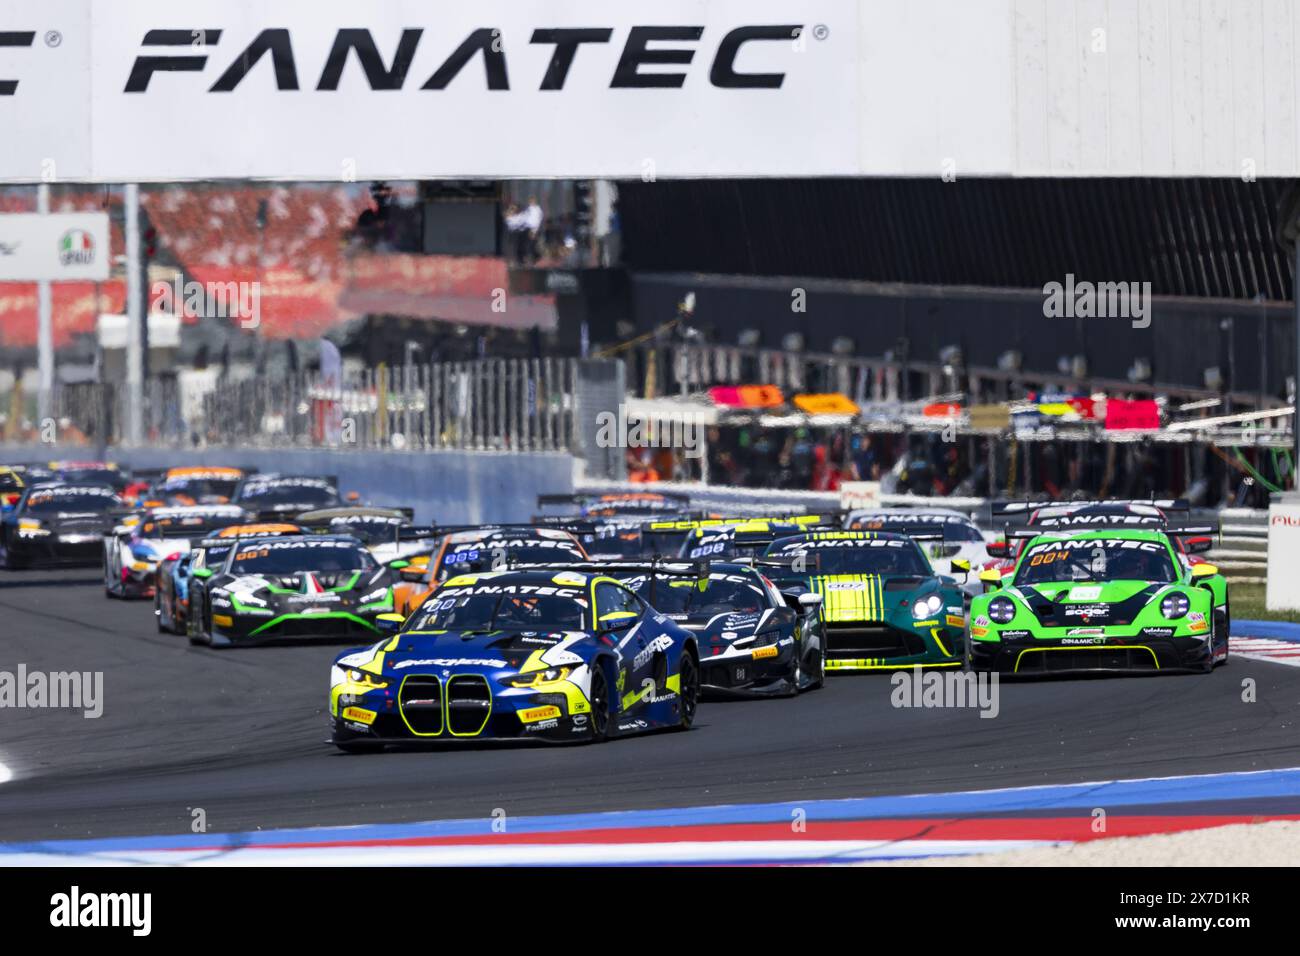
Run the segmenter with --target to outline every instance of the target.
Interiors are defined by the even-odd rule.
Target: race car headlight
[[[1013,601],[1005,597],[996,597],[989,603],[987,612],[990,619],[999,624],[1007,624],[1014,618],[1016,611]]]
[[[1161,612],[1166,619],[1173,619],[1185,616],[1190,608],[1190,602],[1188,596],[1181,592],[1174,592],[1164,597],[1161,603]]]
[[[331,687],[343,684],[354,685],[351,689],[355,692],[362,693],[368,690],[386,689],[390,684],[387,680],[373,673],[350,667],[344,668],[334,665],[331,669]]]
[[[943,601],[939,594],[933,594],[919,599],[913,605],[912,612],[914,619],[919,620],[933,617],[943,608]]]
[[[570,669],[566,667],[560,667],[533,672],[508,679],[504,682],[513,687],[536,687],[565,680],[570,673]]]

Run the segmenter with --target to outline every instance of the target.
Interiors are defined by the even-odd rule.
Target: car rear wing
[[[1104,505],[1144,505],[1157,508],[1166,513],[1174,512],[1187,513],[1192,509],[1188,499],[1177,498],[1132,498],[1057,500],[1007,499],[990,502],[992,519],[1010,519],[1021,518],[1025,521],[1035,511],[1042,508],[1057,507],[1069,507],[1073,508]]]
[[[540,563],[514,564],[512,569],[551,569],[609,576],[647,574],[662,576],[689,577],[695,578],[704,577],[711,573],[711,562],[704,560],[691,561],[676,559],[663,559],[656,558],[646,561],[619,561],[599,562],[563,561]]]
[[[719,516],[715,515],[669,519],[654,519],[646,522],[646,529],[653,530],[691,531],[700,528],[718,528],[737,525],[766,522],[770,524],[793,525],[805,530],[840,530],[842,512],[821,512],[810,514],[792,514]]]
[[[515,530],[526,531],[535,531],[541,528],[576,533],[569,524],[577,524],[577,518],[568,523],[539,525],[531,522],[509,522],[478,524],[446,525],[438,524],[408,526],[400,529],[399,540],[415,540],[473,531],[480,531],[486,533]]]
[[[560,494],[539,494],[537,498],[538,506],[566,504],[581,504],[590,502],[603,503],[601,502],[618,503],[625,501],[638,501],[647,502],[655,500],[688,504],[691,499],[689,494],[680,492],[631,492],[627,493],[611,492],[607,493],[591,492]]]
[[[877,519],[870,519],[850,529],[855,532],[881,532],[893,534],[901,534],[915,540],[944,540],[946,523],[938,521],[932,522],[902,521],[884,517]]]
[[[1095,530],[1099,532],[1122,530],[1153,530],[1162,532],[1170,536],[1181,537],[1213,536],[1219,534],[1221,529],[1219,520],[1215,518],[1202,522],[1173,522],[1151,525],[1143,525],[1121,520],[1125,516],[1097,516],[1117,519],[1111,523],[1097,522],[1086,526],[1064,527],[1026,527],[1006,530],[1006,538],[1013,540],[1025,540],[1047,535],[1077,534]]]
[[[788,571],[794,574],[815,574],[820,571],[821,563],[819,553],[806,553],[784,556],[742,556],[727,559],[727,563],[741,564],[748,565],[757,569],[778,569]],[[798,566],[802,557],[802,565]]]

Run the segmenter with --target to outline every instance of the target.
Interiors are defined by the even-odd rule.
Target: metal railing
[[[574,446],[574,400],[578,384],[576,360],[541,357],[537,359],[498,359],[374,368],[332,379],[315,372],[236,378],[193,373],[149,379],[144,390],[144,443],[151,446],[335,447],[346,450],[432,450],[570,451]],[[55,393],[54,414],[49,422],[35,421],[30,411],[17,422],[11,414],[3,432],[8,439],[92,445],[123,445],[128,395],[121,385],[100,383],[63,385]],[[0,409],[10,409],[13,399],[0,395]]]

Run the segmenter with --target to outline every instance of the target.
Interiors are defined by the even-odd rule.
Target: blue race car
[[[369,647],[348,651],[337,657],[331,670],[329,708],[333,744],[346,751],[372,750],[389,743],[500,739],[587,743],[662,728],[690,728],[700,695],[699,653],[695,635],[658,612],[615,578],[560,566],[466,574],[450,578],[407,619],[399,632]],[[384,616],[390,625],[398,627],[399,615]]]

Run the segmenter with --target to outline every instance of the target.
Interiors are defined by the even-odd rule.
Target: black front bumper
[[[1137,634],[1131,636],[1109,637],[1104,644],[1069,644],[1060,639],[1029,638],[995,641],[971,640],[971,662],[973,670],[1018,675],[1037,675],[1100,672],[1150,673],[1206,670],[1209,666],[1212,652],[1211,643],[1202,637],[1154,637]]]
[[[104,551],[102,535],[88,532],[65,532],[25,538],[14,535],[9,538],[8,548],[12,561],[21,565],[36,567],[78,567],[102,565]],[[89,539],[73,541],[60,540],[67,534]]]
[[[480,675],[456,675],[447,681],[430,674],[408,674],[394,691],[384,694],[382,700],[371,694],[361,701],[341,699],[338,714],[330,714],[332,744],[363,743],[376,746],[385,745],[440,744],[491,741],[529,741],[555,743],[576,743],[592,739],[592,720],[589,714],[569,715],[564,694],[535,694],[524,709],[553,708],[553,715],[544,720],[522,721],[518,710],[495,706],[488,680]],[[363,714],[374,714],[364,722],[348,719],[349,712],[359,705]]]
[[[759,697],[787,695],[796,692],[795,673],[797,646],[779,647],[777,655],[768,657],[736,656],[725,658],[704,657],[701,661],[701,690],[705,695]]]
[[[308,642],[343,642],[372,641],[382,635],[371,623],[360,623],[368,619],[359,615],[360,620],[347,618],[310,615],[302,616],[246,616],[214,609],[210,630],[214,646],[253,646],[266,644]],[[228,616],[232,621],[228,625],[217,622],[217,617]]]

